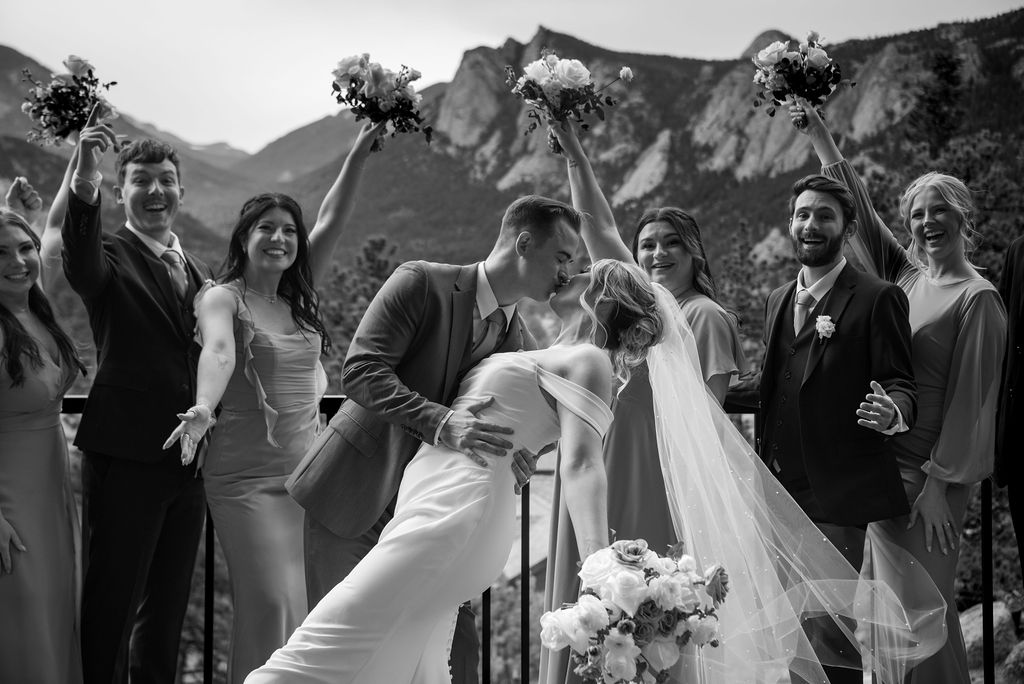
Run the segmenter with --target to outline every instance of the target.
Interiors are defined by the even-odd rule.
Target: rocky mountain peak
[[[776,41],[780,41],[784,42],[793,40],[793,37],[782,31],[777,29],[770,29],[763,32],[756,37],[742,53],[740,57],[744,59],[748,59],[752,57],[769,44]]]

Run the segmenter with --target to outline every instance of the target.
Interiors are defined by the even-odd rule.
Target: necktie
[[[172,249],[166,249],[161,255],[161,260],[165,261],[173,285],[176,293],[179,299],[184,299],[187,291],[187,276],[181,256]]]
[[[794,330],[795,334],[799,334],[803,327],[810,312],[817,302],[807,289],[798,291],[796,298],[796,305],[794,313]]]
[[[474,337],[474,343],[471,353],[471,363],[474,365],[482,359],[495,351],[499,345],[506,327],[506,322],[503,310],[498,308],[486,317]]]

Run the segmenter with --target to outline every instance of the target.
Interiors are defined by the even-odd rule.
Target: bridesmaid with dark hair
[[[81,682],[82,674],[77,623],[78,561],[76,557],[77,511],[70,484],[67,446],[60,420],[61,401],[65,391],[84,368],[68,335],[58,326],[51,307],[39,284],[41,241],[24,219],[16,213],[0,209],[0,608],[0,682]]]
[[[205,433],[216,422],[204,460],[200,457],[208,504],[230,572],[234,612],[228,674],[229,683],[240,682],[286,642],[305,617],[307,609],[303,555],[303,510],[286,492],[284,484],[319,432],[319,403],[328,383],[320,360],[331,344],[319,310],[319,298],[313,286],[326,276],[343,229],[353,209],[358,182],[379,126],[364,125],[337,179],[323,200],[315,227],[307,232],[299,205],[290,196],[265,192],[245,202],[231,235],[224,275],[216,282],[208,281],[195,298],[198,341],[203,347],[198,364],[196,404],[178,416],[182,421],[165,443],[165,449],[180,439],[183,463],[192,460]],[[222,409],[216,421],[213,414],[219,404]]]
[[[694,334],[704,382],[721,405],[732,378],[747,369],[738,333],[738,320],[717,301],[718,294],[696,220],[677,207],[650,208],[640,216],[629,249],[620,236],[613,214],[573,128],[554,125],[552,129],[564,149],[574,207],[587,216],[580,231],[591,259],[613,258],[624,262],[636,262],[653,282],[661,284],[673,294]],[[679,539],[672,522],[658,451],[652,391],[646,363],[634,370],[630,379],[617,396],[613,407],[614,419],[604,440],[603,453],[608,482],[608,510],[610,526],[619,539],[644,538],[651,548],[662,553]],[[571,523],[557,495],[559,489],[556,482],[545,587],[545,611],[576,600],[579,591],[578,562]],[[542,648],[540,684],[559,684],[580,681],[569,669],[568,649],[554,652]]]

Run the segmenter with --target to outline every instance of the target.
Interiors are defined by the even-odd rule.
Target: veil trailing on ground
[[[703,568],[721,562],[730,576],[730,593],[719,611],[721,646],[689,655],[685,666],[694,682],[747,683],[788,682],[790,670],[809,682],[828,682],[822,666],[850,667],[851,658],[886,684],[899,684],[908,670],[938,650],[946,640],[944,601],[923,568],[904,551],[868,532],[871,562],[891,564],[905,580],[900,584],[918,593],[897,595],[888,585],[859,575],[778,483],[704,386],[692,331],[668,291],[655,284],[659,310],[665,321],[665,339],[649,351],[648,362],[653,392],[660,458],[676,533]],[[844,635],[843,644],[813,645],[801,625],[805,619],[828,617]]]

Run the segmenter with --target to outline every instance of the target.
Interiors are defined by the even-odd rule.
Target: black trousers
[[[196,477],[195,465],[183,467],[174,454],[155,465],[88,452],[83,459],[83,553],[85,561],[81,627],[84,676],[85,684],[126,684],[130,677],[132,684],[173,684],[176,676],[180,638],[189,596],[194,565],[205,518],[206,506],[202,480]]]

